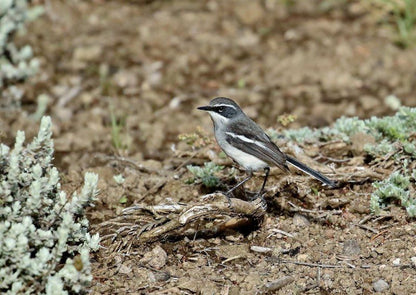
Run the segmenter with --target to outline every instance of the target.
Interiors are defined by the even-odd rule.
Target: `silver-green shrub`
[[[416,169],[411,172],[407,172],[408,163],[416,160],[416,140],[414,136],[416,133],[416,108],[406,107],[399,107],[400,103],[395,102],[398,107],[396,114],[392,116],[378,117],[373,117],[363,120],[357,117],[349,118],[344,117],[340,118],[334,123],[333,127],[326,127],[319,129],[313,129],[306,127],[295,130],[286,130],[283,135],[292,140],[299,142],[308,142],[315,143],[319,141],[341,140],[349,144],[352,142],[351,137],[356,134],[361,133],[371,135],[374,139],[374,143],[369,143],[364,145],[364,150],[368,155],[370,160],[379,160],[392,159],[398,170],[394,172],[387,178],[381,181],[376,182],[372,185],[375,189],[371,196],[370,205],[371,211],[375,214],[381,214],[383,208],[387,207],[390,202],[394,201],[404,207],[410,217],[416,217],[416,198],[411,195],[411,187],[415,188],[416,176]],[[272,139],[277,139],[282,136],[273,130],[269,130],[268,132]]]
[[[34,59],[31,47],[28,45],[18,48],[14,43],[14,37],[18,31],[22,29],[25,22],[29,21],[37,17],[42,11],[41,7],[28,8],[28,0],[0,0],[0,90],[2,102],[0,104],[4,106],[19,105],[22,92],[14,84],[31,76],[38,70],[38,61]]]
[[[382,181],[376,182],[372,185],[377,189],[371,194],[370,205],[371,211],[375,214],[380,214],[382,209],[392,200],[396,200],[405,208],[407,212],[410,217],[416,217],[416,198],[410,195],[410,189],[411,181],[415,180],[414,176],[416,175],[416,168],[410,176],[409,173],[402,174],[398,171],[393,172],[388,178]]]
[[[213,162],[206,162],[203,167],[188,165],[187,168],[194,176],[194,178],[191,182],[193,183],[198,182],[196,183],[202,182],[206,187],[210,188],[214,188],[219,186],[220,185],[220,181],[216,174],[223,169],[224,169],[224,166],[221,166],[217,165]]]
[[[409,135],[416,130],[416,108],[404,107],[400,107],[396,114],[393,116],[387,116],[382,118],[374,117],[364,120],[354,117],[350,118],[342,117],[335,122],[333,127],[326,127],[319,129],[313,129],[306,127],[296,130],[286,130],[284,133],[285,136],[293,140],[300,142],[311,141],[313,142],[319,140],[323,141],[334,140],[342,140],[349,143],[352,135],[359,133],[365,133],[373,136],[378,144],[384,140],[386,142],[397,142],[408,143]],[[367,148],[368,152],[372,152],[370,144]],[[272,133],[272,137],[277,135]]]
[[[85,216],[85,210],[87,206],[91,206],[98,192],[96,187],[98,179],[97,175],[92,173],[85,173],[84,186],[79,194],[75,193],[69,199],[61,188],[58,170],[51,163],[54,151],[52,138],[51,121],[50,117],[43,117],[37,137],[29,145],[24,145],[25,133],[21,131],[17,133],[15,145],[12,149],[0,143],[0,294],[75,294],[84,293],[92,279],[89,260],[89,251],[99,249],[99,239],[98,235],[91,236],[88,231],[89,223]]]

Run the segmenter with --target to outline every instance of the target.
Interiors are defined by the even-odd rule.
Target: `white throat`
[[[226,126],[230,120],[229,118],[224,117],[221,115],[213,111],[210,111],[208,112],[211,117],[212,121],[213,121],[216,128],[220,128],[222,126]]]

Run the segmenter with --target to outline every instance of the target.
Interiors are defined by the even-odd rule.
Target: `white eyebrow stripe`
[[[264,143],[254,140],[250,139],[243,135],[238,135],[234,133],[230,132],[225,132],[226,134],[231,136],[232,137],[237,138],[243,141],[255,144],[256,145],[263,148],[271,150],[269,148],[264,145]]]
[[[216,104],[212,106],[215,107],[221,107],[222,106],[227,107],[231,107],[236,110],[236,107],[232,105],[226,104]]]

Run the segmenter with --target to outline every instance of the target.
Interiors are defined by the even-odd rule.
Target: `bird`
[[[336,187],[336,183],[320,173],[294,158],[282,152],[278,147],[263,130],[263,129],[247,116],[237,103],[230,98],[222,97],[216,97],[210,101],[209,105],[199,107],[196,109],[208,112],[213,123],[215,137],[218,144],[225,154],[244,169],[248,176],[225,193],[229,201],[231,193],[236,189],[241,186],[253,177],[253,172],[264,170],[264,179],[261,188],[256,195],[261,198],[272,166],[276,166],[286,172],[290,171],[288,165],[291,165],[318,180],[324,184],[332,188]]]

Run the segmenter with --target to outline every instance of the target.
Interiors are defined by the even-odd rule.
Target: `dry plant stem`
[[[367,226],[363,224],[357,224],[357,226],[361,228],[376,234],[380,233],[379,232],[379,231],[369,226]]]
[[[160,172],[156,170],[152,170],[147,168],[140,164],[138,164],[132,160],[125,157],[117,156],[110,156],[102,154],[96,154],[95,157],[97,159],[109,162],[112,161],[116,161],[123,164],[126,164],[131,167],[140,172],[149,174],[152,173],[160,174]]]
[[[296,261],[292,260],[280,259],[276,257],[272,257],[272,261],[281,264],[289,263],[292,264],[303,266],[322,268],[341,268],[360,269],[358,268],[365,269],[377,268],[381,266],[379,265],[370,265],[366,264],[358,265],[354,265],[345,261],[341,261],[342,264],[330,264],[312,263]],[[394,266],[392,267],[409,268],[414,268],[414,266],[410,264],[402,264],[400,265]]]
[[[340,140],[334,140],[330,141],[318,144],[318,147],[321,147],[319,148],[333,144],[342,143],[344,143],[344,141]]]
[[[123,215],[101,224],[97,230],[102,234],[103,240],[110,241],[109,249],[118,251],[122,249],[129,249],[135,245],[159,240],[170,239],[176,240],[181,239],[186,236],[190,237],[201,236],[216,236],[230,230],[246,229],[249,226],[257,225],[262,221],[265,211],[261,200],[257,199],[252,202],[248,202],[235,198],[231,198],[231,206],[223,194],[212,194],[209,201],[203,198],[202,203],[185,206],[177,204],[173,204],[150,206],[134,206],[123,210]],[[121,237],[124,239],[121,243],[114,242]]]
[[[314,158],[315,161],[317,161],[321,159],[327,160],[335,163],[345,163],[350,161],[351,160],[350,158],[344,159],[337,159],[323,155],[324,154],[319,153],[318,157]]]
[[[251,223],[251,217],[256,218],[263,216],[265,212],[258,200],[252,202],[248,202],[235,198],[231,198],[231,206],[229,206],[228,201],[222,201],[209,204],[197,205],[186,208],[178,216],[166,223],[147,232],[142,233],[139,237],[139,239],[146,242],[156,240],[177,229],[186,227],[196,220],[202,221],[207,220],[223,219],[224,221],[215,227],[208,229],[187,228],[186,233],[187,236],[198,235],[208,235],[211,233],[215,233],[219,234],[230,229],[237,229],[245,226]],[[173,234],[179,236],[184,234],[181,232]],[[239,216],[232,216],[237,214]]]
[[[342,268],[345,267],[341,265],[323,264],[311,263],[295,261],[287,260],[279,260],[279,263],[289,263],[297,265],[313,267],[326,268]]]
[[[325,210],[311,210],[302,208],[289,201],[288,200],[288,204],[294,208],[295,210],[292,211],[296,212],[309,213],[313,214],[322,213],[327,213],[335,215],[339,215],[342,214],[342,210],[335,210],[331,211]]]

